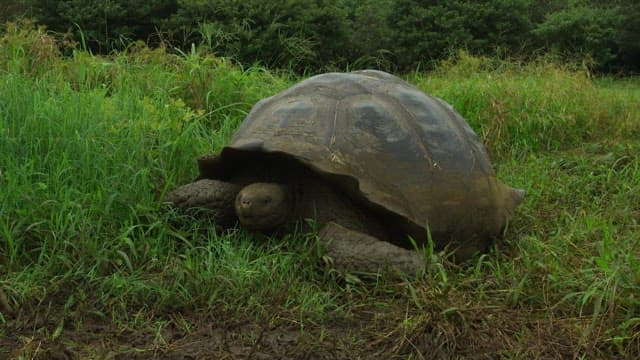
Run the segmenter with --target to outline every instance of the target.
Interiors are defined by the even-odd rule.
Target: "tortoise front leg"
[[[346,228],[334,222],[329,222],[320,230],[319,237],[321,243],[325,250],[325,255],[331,258],[334,268],[341,271],[368,273],[380,273],[388,268],[409,275],[414,275],[418,272],[424,270],[427,265],[423,255],[419,252],[401,248],[390,243],[383,241],[364,233]]]
[[[9,301],[9,299],[6,295],[3,289],[0,286],[0,313],[2,313],[4,317],[5,316],[12,316],[14,315],[14,311]]]
[[[218,226],[222,228],[227,228],[232,226],[236,223],[237,219],[234,206],[236,196],[242,187],[235,184],[209,179],[202,179],[182,186],[168,193],[165,197],[165,201],[171,205],[188,214],[201,218],[205,217],[211,219]]]

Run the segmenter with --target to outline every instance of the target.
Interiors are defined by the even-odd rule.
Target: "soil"
[[[183,313],[167,314],[165,325],[161,330],[151,328],[129,329],[117,326],[107,319],[82,318],[82,321],[62,321],[52,316],[47,320],[22,312],[6,322],[0,340],[0,358],[71,359],[326,359],[437,359],[459,358],[482,359],[511,358],[574,358],[582,354],[590,354],[599,358],[621,358],[598,341],[590,345],[589,338],[580,338],[576,329],[589,327],[592,319],[551,319],[538,317],[534,314],[488,307],[458,311],[445,315],[441,312],[407,313],[407,307],[383,307],[358,308],[349,320],[329,321],[322,323],[306,322],[302,328],[296,319],[277,317],[267,323],[239,322],[217,319],[209,314],[199,313],[187,314]],[[599,338],[597,325],[593,330],[594,338]]]

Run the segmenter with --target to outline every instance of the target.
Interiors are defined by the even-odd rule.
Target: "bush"
[[[12,21],[20,17],[29,15],[29,8],[28,4],[24,1],[18,0],[2,0],[0,3],[0,28],[3,27],[6,22]]]
[[[261,63],[270,67],[292,68],[298,70],[325,67],[329,64],[343,63],[346,55],[345,48],[346,41],[345,20],[345,11],[337,6],[337,1],[307,0],[268,1],[260,0],[235,0],[193,1],[181,0],[179,12],[171,19],[172,27],[183,34],[182,43],[203,42],[222,55],[232,55],[245,64]]]
[[[547,15],[545,19],[533,32],[545,43],[546,47],[565,56],[579,58],[587,56],[591,59],[596,67],[601,67],[606,65],[616,58],[617,49],[616,38],[621,19],[616,8],[595,8],[582,5]]]
[[[183,51],[195,45],[225,57],[233,57],[245,65],[260,64],[267,67],[291,69],[298,72],[361,68],[375,68],[394,71],[405,71],[436,63],[461,49],[475,55],[491,55],[532,57],[544,52],[552,52],[570,60],[590,58],[594,69],[640,71],[640,4],[635,0],[482,0],[475,1],[459,0],[243,0],[106,0],[4,0],[0,6],[0,21],[18,16],[34,16],[51,31],[64,33],[73,30],[76,41],[83,41],[94,52],[107,53],[115,49],[123,49],[135,40],[142,40],[153,46],[170,44]]]
[[[499,48],[516,51],[524,41],[531,25],[527,17],[528,0],[503,0],[491,1],[485,0],[476,2],[440,0],[426,2],[415,0],[396,0],[388,18],[394,46],[393,50],[397,57],[397,63],[401,68],[408,69],[446,57],[451,49],[465,48],[474,53],[491,53]]]
[[[613,65],[618,69],[624,69],[637,72],[640,72],[640,31],[637,30],[640,29],[640,3],[632,3],[630,0],[628,6],[619,6],[618,11],[621,20],[617,33],[616,42],[619,48],[619,55]]]
[[[82,32],[82,38],[88,40],[88,44],[92,50],[104,53],[116,49],[121,49],[127,46],[132,40],[139,39],[149,40],[149,36],[155,33],[164,20],[177,10],[177,0],[113,0],[109,1],[95,0],[69,0],[65,1],[47,0],[31,0],[36,10],[36,16],[40,22],[46,24],[51,30],[65,32],[70,29],[79,27]]]
[[[342,2],[347,12],[348,40],[348,48],[347,57],[350,64],[355,68],[374,68],[391,71],[395,69],[393,54],[389,50],[392,46],[392,41],[391,32],[387,22],[394,0],[353,0]]]

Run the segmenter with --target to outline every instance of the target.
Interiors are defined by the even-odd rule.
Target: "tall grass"
[[[572,149],[588,141],[610,145],[635,139],[640,136],[640,110],[637,105],[640,101],[640,92],[637,87],[637,82],[630,82],[625,89],[616,86],[607,88],[602,81],[594,81],[586,70],[570,65],[557,63],[552,59],[543,58],[534,62],[522,63],[491,58],[473,57],[462,51],[456,56],[442,63],[432,74],[416,74],[411,78],[423,89],[448,101],[465,117],[483,138],[491,153],[500,156],[517,157],[523,153]]]
[[[193,179],[196,174],[195,157],[221,149],[253,103],[289,86],[295,79],[259,68],[243,68],[195,49],[178,55],[134,43],[127,52],[100,58],[78,50],[63,58],[48,46],[56,41],[42,31],[9,26],[0,43],[0,282],[11,302],[25,313],[49,314],[51,307],[63,315],[54,319],[78,322],[87,317],[111,319],[120,326],[134,328],[170,318],[173,313],[205,313],[220,321],[288,321],[302,327],[336,320],[355,321],[354,313],[364,308],[399,310],[385,333],[402,341],[408,336],[431,334],[455,351],[455,328],[479,330],[465,318],[491,313],[477,321],[510,325],[525,338],[529,320],[569,323],[565,333],[578,339],[571,350],[574,355],[590,353],[614,357],[638,354],[640,339],[640,159],[640,86],[637,80],[592,79],[581,71],[544,61],[528,64],[463,56],[442,65],[433,73],[416,73],[407,78],[417,86],[452,103],[486,141],[502,180],[527,190],[527,197],[504,236],[491,252],[462,267],[442,263],[425,277],[404,282],[384,278],[365,286],[351,280],[337,281],[316,268],[311,236],[298,235],[283,241],[260,241],[241,231],[219,234],[203,221],[181,221],[189,226],[174,227],[179,216],[162,207],[162,197],[168,190]],[[524,340],[510,348],[515,357],[529,354]]]
[[[161,208],[161,198],[166,191],[196,177],[196,156],[219,150],[255,101],[286,86],[289,82],[260,69],[241,69],[223,60],[195,53],[177,56],[135,45],[129,53],[101,59],[76,50],[71,58],[54,57],[37,66],[39,60],[32,57],[35,52],[21,46],[38,47],[38,39],[49,35],[10,27],[12,32],[5,34],[2,54],[12,54],[1,63],[0,141],[1,201],[0,221],[3,277],[17,303],[34,305],[27,299],[59,299],[65,303],[79,297],[97,305],[97,311],[127,311],[141,306],[159,309],[195,304],[197,308],[221,304],[235,311],[245,308],[271,291],[284,293],[277,296],[298,297],[291,302],[306,304],[315,300],[303,295],[307,284],[281,289],[306,271],[297,271],[297,257],[275,244],[260,248],[245,239],[245,234],[233,234],[220,238],[215,233],[171,228],[167,210]],[[248,303],[238,303],[247,293],[252,295]],[[284,266],[284,271],[270,272]]]

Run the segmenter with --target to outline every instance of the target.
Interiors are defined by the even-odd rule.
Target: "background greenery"
[[[404,71],[428,67],[461,49],[475,55],[491,55],[529,58],[550,53],[572,61],[582,61],[590,70],[636,72],[640,70],[640,6],[636,0],[434,0],[428,1],[404,0],[136,0],[5,0],[0,11],[0,21],[17,16],[32,16],[51,30],[61,33],[71,32],[77,41],[84,40],[84,44],[95,52],[105,53],[126,48],[134,40],[143,40],[153,45],[164,44],[187,50],[194,44],[208,47],[218,55],[233,58],[246,65],[260,64],[272,68],[294,69],[298,72],[367,67]]]
[[[545,58],[529,62],[508,61],[461,52],[436,64],[431,72],[410,72],[405,79],[454,105],[486,143],[501,179],[528,192],[502,240],[487,253],[460,267],[434,257],[424,275],[408,280],[389,275],[364,283],[353,277],[339,277],[318,267],[311,235],[261,242],[241,230],[217,234],[207,222],[184,219],[161,206],[165,192],[193,179],[197,171],[194,158],[220,149],[254,103],[302,79],[291,72],[274,72],[258,66],[244,68],[199,46],[179,53],[137,42],[110,56],[94,55],[29,24],[9,24],[0,38],[0,287],[7,299],[0,299],[0,353],[7,358],[90,358],[183,356],[225,358],[267,353],[278,357],[373,358],[396,359],[419,358],[636,358],[640,357],[640,85],[636,78],[591,77],[582,66],[563,65]]]

